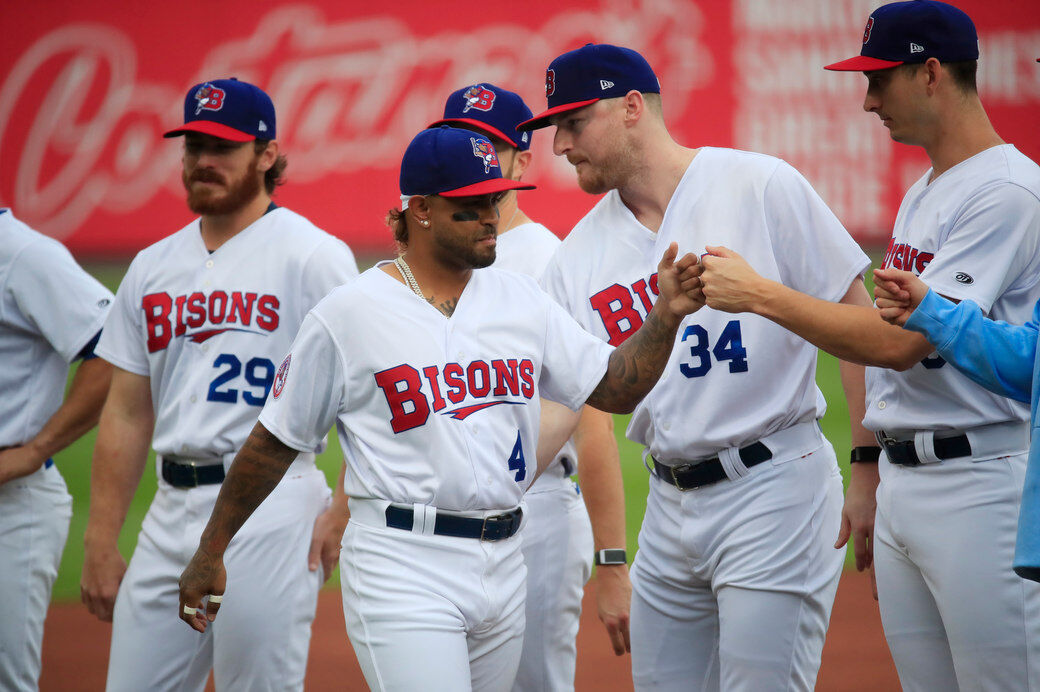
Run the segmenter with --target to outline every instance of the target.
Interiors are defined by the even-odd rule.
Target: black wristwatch
[[[626,550],[622,549],[604,549],[594,553],[594,564],[607,566],[614,565],[622,565],[627,564],[627,557]]]
[[[858,446],[851,449],[850,459],[850,463],[878,463],[881,449],[879,446]]]

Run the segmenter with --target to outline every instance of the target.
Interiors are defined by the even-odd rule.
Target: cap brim
[[[543,128],[551,125],[550,118],[555,115],[584,107],[592,104],[599,100],[599,98],[558,105],[543,112],[532,118],[517,125],[516,129],[521,132]]]
[[[461,197],[491,194],[511,190],[526,190],[535,189],[535,185],[520,183],[522,182],[501,178],[486,180],[477,183],[452,190],[444,191],[435,194],[445,197]]]
[[[256,140],[254,136],[222,124],[211,121],[203,120],[198,120],[187,123],[181,127],[164,133],[162,137],[169,138],[183,135],[188,132],[197,132],[236,142],[246,142]]]
[[[901,61],[891,61],[865,56],[857,56],[852,58],[824,66],[824,69],[836,71],[854,71],[858,72],[869,71],[891,68],[905,63]]]
[[[458,118],[454,119],[442,119],[429,124],[427,129],[437,127],[443,124],[461,124],[473,127],[484,133],[494,136],[507,142],[517,149],[521,146],[516,140],[516,135],[509,135],[486,123],[475,119]]]

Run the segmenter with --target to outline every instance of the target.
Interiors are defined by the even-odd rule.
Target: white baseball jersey
[[[62,404],[69,365],[100,329],[112,302],[112,294],[84,271],[61,244],[29,228],[6,209],[0,208],[0,364],[0,448],[20,445],[32,439]],[[49,461],[35,472],[0,485],[0,613],[0,690],[38,690],[44,622],[69,527],[73,502],[57,469]]]
[[[695,157],[676,188],[657,234],[640,224],[615,191],[609,192],[573,229],[549,264],[543,284],[587,330],[615,346],[636,331],[650,310],[657,295],[656,266],[671,242],[678,242],[679,253],[703,253],[706,245],[724,245],[741,254],[763,276],[824,300],[839,301],[870,262],[800,173],[779,159],[759,154],[705,147]],[[816,347],[772,322],[748,313],[728,314],[705,307],[682,321],[674,349],[660,381],[635,410],[626,435],[649,448],[657,459],[690,459],[713,455],[721,449],[742,446],[777,431],[822,417],[826,405],[815,383]]]
[[[930,170],[909,189],[901,204],[883,266],[912,271],[938,293],[955,300],[971,299],[991,318],[1021,325],[1029,320],[1040,293],[1040,167],[1009,144],[989,148],[943,173],[929,184]],[[867,408],[864,423],[867,428],[923,430],[962,429],[993,423],[1028,420],[1029,405],[1001,397],[979,386],[934,354],[903,373],[881,368],[867,368]]]
[[[560,244],[560,239],[542,224],[531,222],[516,227],[499,235],[497,239],[495,268],[517,272],[531,277],[538,281],[542,279],[546,266]],[[560,473],[570,476],[576,469],[577,454],[573,441],[569,439],[560,450],[547,470],[561,467]]]
[[[528,277],[491,268],[474,270],[450,319],[377,266],[328,296],[308,315],[276,378],[273,393],[260,416],[260,422],[286,445],[302,451],[315,450],[335,420],[347,465],[346,494],[353,498],[373,498],[428,505],[456,511],[510,508],[518,505],[533,476],[541,396],[578,409],[601,380],[611,348],[586,333]]]
[[[0,392],[0,447],[21,444],[31,439],[61,405],[70,364],[101,328],[112,302],[112,293],[84,271],[60,243],[35,231],[16,218],[10,210],[0,209],[0,309]]]
[[[277,364],[282,360],[307,311],[331,290],[357,276],[356,262],[348,246],[286,208],[275,208],[210,254],[203,244],[198,220],[137,254],[120,287],[96,352],[120,368],[150,377],[156,424],[152,445],[158,454],[213,456],[235,452],[247,438],[275,380]]]

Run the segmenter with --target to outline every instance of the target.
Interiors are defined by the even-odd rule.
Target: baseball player
[[[840,523],[841,482],[833,449],[819,431],[825,403],[814,383],[817,349],[763,318],[704,310],[685,319],[661,381],[634,411],[627,437],[646,446],[645,462],[653,475],[632,576],[631,635],[633,678],[637,689],[711,689],[742,690],[813,689],[844,552],[831,547]],[[607,193],[564,240],[546,271],[545,285],[585,328],[610,344],[624,344],[655,304],[659,286],[651,258],[670,243],[696,253],[723,239],[754,255],[772,277],[829,301],[847,301],[851,284],[857,284],[869,262],[810,186],[793,168],[775,158],[727,149],[682,147],[669,137],[661,112],[659,83],[649,64],[636,51],[609,45],[588,45],[555,58],[546,73],[548,110],[520,125],[521,130],[555,125],[554,152],[575,165],[579,186],[591,194]],[[857,368],[847,365],[842,373],[854,386]]]
[[[523,650],[514,690],[573,690],[576,659],[576,636],[579,629],[583,586],[590,576],[594,551],[599,564],[603,562],[603,550],[609,550],[610,563],[597,570],[599,611],[618,655],[627,651],[627,613],[630,591],[625,556],[624,494],[612,416],[584,406],[573,437],[554,456],[551,464],[525,496],[529,516],[521,535],[527,575],[526,625]],[[533,115],[519,95],[487,82],[467,86],[452,93],[446,101],[443,117],[429,126],[447,124],[481,133],[494,144],[504,179],[520,180],[531,163],[531,132],[518,133],[515,126]],[[516,191],[507,191],[499,203],[500,222],[497,235],[495,268],[520,272],[540,281],[546,264],[559,245],[559,239],[543,225],[533,221],[519,208]],[[541,401],[542,419],[561,425],[574,425],[575,414],[557,402]],[[585,502],[572,478],[579,458],[586,460],[580,469]]]
[[[649,390],[663,368],[680,318],[699,307],[698,266],[692,254],[676,262],[674,244],[659,263],[662,298],[641,331],[616,351],[587,334],[527,276],[487,267],[495,260],[497,197],[502,191],[532,187],[503,177],[492,143],[473,132],[444,126],[419,132],[406,150],[401,165],[400,190],[408,202],[404,211],[406,252],[395,261],[378,265],[327,297],[309,314],[282,365],[259,422],[233,464],[199,548],[181,579],[182,608],[206,610],[181,617],[198,630],[220,625],[217,598],[225,593],[223,557],[232,537],[299,454],[320,444],[325,428],[336,421],[349,471],[350,522],[344,535],[341,571],[346,627],[369,686],[381,690],[510,690],[517,669],[524,626],[525,569],[517,534],[524,514],[520,499],[537,474],[534,456],[541,396],[577,409],[586,401],[605,410],[628,410]],[[228,576],[226,598],[230,605],[236,587]]]
[[[6,208],[0,208],[0,358],[5,366],[0,371],[0,507],[0,621],[0,689],[15,692],[38,689],[44,621],[70,523],[73,502],[52,457],[96,424],[111,377],[111,367],[92,353],[113,295],[80,267],[61,244],[31,229]],[[81,360],[67,396],[62,401],[70,363]]]
[[[275,109],[268,95],[256,86],[229,78],[200,83],[187,91],[184,124],[164,136],[184,136],[183,177],[190,209],[200,217],[137,255],[123,280],[97,352],[115,366],[111,391],[102,414],[95,452],[82,589],[86,606],[102,620],[113,620],[107,690],[201,690],[212,667],[217,690],[302,689],[312,620],[322,573],[308,568],[308,551],[330,492],[310,453],[300,455],[270,498],[228,549],[229,578],[234,589],[222,624],[201,637],[184,629],[173,616],[178,606],[177,581],[213,507],[228,464],[240,448],[276,380],[277,365],[306,314],[327,292],[358,274],[350,248],[298,215],[270,201],[286,165],[276,138]],[[145,519],[129,569],[117,550],[116,539],[145,464],[150,440],[155,452],[159,487]]]
[[[854,306],[829,305],[755,275],[761,264],[720,248],[704,261],[708,304],[718,309],[764,315],[835,355],[868,365],[865,427],[875,431],[882,449],[862,450],[852,469],[841,539],[854,535],[858,563],[874,565],[882,622],[903,689],[1040,689],[1040,586],[1020,580],[1011,569],[1029,434],[1027,406],[986,391],[950,366],[921,335],[885,324],[863,294]],[[835,70],[863,71],[868,79],[864,110],[878,114],[894,141],[923,147],[933,166],[906,192],[882,266],[911,271],[952,300],[971,299],[993,318],[1023,324],[1040,294],[1040,168],[999,137],[988,120],[976,90],[977,33],[968,15],[942,2],[916,0],[879,6],[868,19],[860,56],[827,66]]]
[[[1036,420],[1038,388],[1033,385],[1040,372],[1037,363],[1037,338],[1040,321],[1040,302],[1034,306],[1032,320],[1021,326],[987,319],[979,306],[969,299],[956,303],[937,294],[912,273],[891,268],[874,271],[877,304],[885,320],[922,334],[935,346],[940,356],[974,381],[992,391],[1020,402],[1032,402],[1032,420]],[[1033,426],[1019,519],[1014,564],[1014,571],[1023,578],[1040,581],[1040,455],[1040,438]]]

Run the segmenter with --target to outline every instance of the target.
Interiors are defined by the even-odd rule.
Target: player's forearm
[[[623,485],[618,448],[611,414],[586,406],[583,410],[574,437],[578,460],[578,471],[581,483],[583,497],[591,520],[595,550],[624,549],[626,545],[626,528]]]
[[[84,541],[89,546],[114,546],[141,478],[147,458],[154,420],[145,377],[145,395],[134,397],[125,388],[127,372],[117,370],[113,377],[113,389],[102,410],[91,466],[91,496],[89,518]]]
[[[212,555],[221,555],[236,533],[261,503],[276,487],[299,452],[287,446],[258,422],[254,427],[245,443],[234,459],[224,480],[212,514],[200,542],[200,549]]]
[[[844,361],[839,361],[840,376],[848,408],[851,432],[851,442],[853,447],[862,446],[876,446],[876,440],[872,432],[866,429],[862,424],[865,414],[865,370],[864,366]]]
[[[675,341],[680,317],[658,309],[660,300],[650,312],[640,328],[622,344],[611,353],[605,375],[587,400],[588,404],[600,410],[615,413],[630,413],[658,381],[666,365]]]
[[[537,452],[538,474],[545,470],[552,462],[561,449],[575,432],[583,413],[573,411],[568,407],[553,401],[542,399],[540,403],[540,416]]]
[[[868,305],[831,302],[810,296],[776,282],[766,281],[767,288],[763,289],[761,299],[754,303],[753,311],[803,338],[807,341],[844,361],[899,370],[906,370],[933,351],[932,347],[922,338],[909,338],[906,331],[884,322],[875,308],[871,307],[864,288],[862,294]]]
[[[28,444],[42,460],[52,456],[65,448],[97,424],[111,380],[112,368],[110,364],[99,358],[93,358],[80,364],[73,378],[70,389],[62,405]]]

